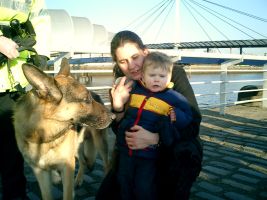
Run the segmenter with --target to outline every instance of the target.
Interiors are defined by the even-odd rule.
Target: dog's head
[[[31,91],[36,106],[37,104],[44,117],[56,119],[62,121],[73,121],[74,124],[79,124],[83,123],[98,129],[106,128],[115,117],[111,112],[109,112],[105,106],[95,101],[90,93],[85,86],[81,84],[73,78],[70,74],[70,68],[67,58],[62,58],[61,68],[58,74],[54,78],[48,75],[33,65],[27,64],[23,64],[22,68],[25,76],[33,88]]]

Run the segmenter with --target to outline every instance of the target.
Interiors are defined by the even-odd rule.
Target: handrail
[[[217,95],[224,94],[239,93],[253,92],[258,91],[267,91],[267,89],[256,89],[254,90],[242,90],[238,91],[224,92],[220,92],[222,93],[218,92],[213,93],[199,94],[195,94],[196,97],[204,96]]]
[[[240,101],[230,102],[228,103],[216,104],[201,106],[199,107],[203,109],[204,107],[204,109],[209,108],[214,108],[219,107],[223,105],[226,106],[230,106],[242,104],[249,103],[257,102],[266,101],[267,99],[267,98],[258,98],[260,99],[255,99]]]
[[[108,70],[103,69],[99,70],[88,70],[82,69],[80,70],[71,70],[71,73],[81,73],[98,74],[103,74],[112,75],[113,71],[112,69]],[[220,70],[216,69],[217,70],[211,70],[203,69],[197,70],[193,69],[189,70],[186,69],[185,71],[190,73],[193,72],[224,72],[224,70]],[[260,70],[227,70],[227,72],[267,72],[267,70],[262,70],[258,69]],[[43,72],[50,74],[55,74],[59,72],[56,70],[46,70]]]
[[[212,84],[227,83],[235,83],[250,82],[259,82],[266,81],[267,79],[260,79],[256,80],[252,79],[254,80],[238,80],[222,81],[202,81],[194,82],[190,82],[191,85],[204,84]]]
[[[266,98],[259,98],[257,99],[240,101],[226,102],[226,94],[236,94],[250,92],[263,92],[267,91],[267,88],[247,90],[243,90],[235,91],[237,90],[229,91],[225,91],[225,84],[246,83],[252,82],[257,83],[261,82],[266,83],[267,81],[267,76],[265,76],[261,79],[237,80],[226,80],[225,76],[222,77],[224,78],[220,80],[204,81],[191,81],[190,84],[195,85],[220,84],[220,90],[223,84],[223,90],[216,92],[212,93],[200,94],[195,94],[196,98],[207,96],[220,95],[220,103],[216,104],[200,106],[200,108],[218,107],[222,107],[224,110],[224,106],[236,105],[239,104],[255,102],[266,101]],[[194,69],[188,70],[187,68],[185,71],[190,73],[193,72],[210,72],[214,73],[215,71],[218,75],[223,74],[227,76],[227,72],[237,72],[244,73],[242,72],[251,73],[262,73],[266,74],[267,71],[266,68],[262,69],[247,69],[243,70],[241,69],[237,70],[233,69],[221,68],[222,69],[198,69],[200,70]],[[89,77],[99,76],[104,75],[108,75],[112,76],[113,70],[109,69],[103,68],[105,69],[77,69],[71,70],[71,73],[76,74],[88,74]],[[111,89],[111,86],[100,85],[102,86],[87,86],[87,89],[95,91],[101,93],[101,90],[107,90]],[[59,71],[55,70],[48,70],[44,73],[55,74]],[[110,105],[109,99],[105,99],[104,104],[108,106]],[[104,91],[105,95],[109,95],[107,91]]]

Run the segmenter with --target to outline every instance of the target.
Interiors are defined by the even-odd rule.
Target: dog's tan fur
[[[80,154],[80,158],[90,163],[91,159],[94,163],[94,157],[89,157],[95,155],[94,149],[90,149],[90,140],[87,138],[89,134],[101,136],[93,142],[102,141],[101,145],[105,143],[105,139],[101,140],[102,136],[98,135],[98,132],[104,131],[114,117],[102,104],[96,102],[92,97],[89,91],[72,77],[70,75],[70,67],[67,59],[62,59],[61,68],[59,72],[54,78],[49,76],[33,65],[25,64],[22,67],[25,75],[33,89],[20,98],[15,107],[14,112],[14,121],[17,143],[20,150],[26,162],[31,166],[39,184],[42,195],[42,199],[46,200],[53,199],[52,194],[52,170],[56,170],[60,172],[63,184],[63,199],[74,199],[74,181],[75,159],[80,144],[82,143],[82,147],[84,154]],[[78,173],[79,176],[76,180],[78,184],[82,181],[83,168]],[[107,154],[104,147],[98,147],[100,154]],[[84,124],[89,126],[86,128],[81,126]],[[106,160],[108,155],[102,155]],[[86,152],[88,150],[93,152]]]

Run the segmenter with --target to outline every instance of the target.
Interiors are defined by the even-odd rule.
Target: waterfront
[[[200,131],[200,136],[203,142],[204,152],[203,168],[197,180],[194,184],[192,190],[190,200],[200,200],[204,199],[213,200],[240,200],[253,200],[255,199],[260,200],[267,199],[266,185],[267,175],[267,149],[266,145],[267,137],[267,131],[266,127],[267,119],[267,109],[257,107],[237,106],[226,107],[225,115],[220,115],[217,109],[201,109],[203,118]],[[94,200],[97,191],[104,177],[103,166],[102,160],[98,156],[94,170],[86,172],[83,185],[75,189],[76,199],[81,200]],[[37,181],[29,167],[25,164],[25,172],[28,183],[28,195],[30,200],[40,200],[40,192]],[[221,79],[218,74],[206,74],[192,74],[189,77],[190,82],[196,82],[203,81],[208,82]],[[262,74],[258,73],[243,74],[229,74],[228,80],[244,80],[263,79]],[[91,86],[111,86],[113,80],[111,76],[93,76]],[[196,94],[201,92],[205,93],[210,92],[215,88],[209,84],[198,85],[192,84]],[[62,199],[62,185],[53,185],[53,193],[56,200]],[[114,134],[110,131],[109,137],[110,153],[114,142]],[[238,90],[244,85],[251,83],[231,83],[230,86],[234,87]],[[218,96],[207,96],[207,100],[212,103],[218,99]],[[102,94],[108,99],[108,93],[105,89]],[[0,185],[0,200],[1,198],[1,183]],[[199,96],[197,98],[200,104]]]

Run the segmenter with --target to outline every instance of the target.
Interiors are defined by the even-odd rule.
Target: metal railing
[[[219,107],[221,112],[219,113],[224,114],[224,110],[226,106],[255,102],[262,102],[263,106],[267,107],[267,66],[266,64],[261,70],[228,70],[227,67],[219,70],[212,70],[214,69],[208,70],[186,70],[187,73],[192,73],[196,72],[201,73],[201,72],[210,73],[218,73],[220,76],[220,80],[204,81],[192,81],[190,82],[192,86],[197,85],[202,85],[207,87],[207,84],[211,85],[215,84],[219,84],[219,90],[215,92],[211,93],[195,93],[196,98],[207,96],[211,96],[212,99],[216,95],[219,99],[219,104],[207,104],[204,106],[200,106],[200,108],[204,108]],[[259,79],[257,80],[253,79],[249,80],[227,80],[227,76],[228,72],[230,73],[234,72],[259,73],[263,73],[263,79]],[[238,101],[236,100],[230,102],[226,100],[227,95],[232,94],[246,93],[248,92],[261,92],[263,93],[262,97],[254,99]],[[78,69],[76,70],[71,70],[71,73],[76,74],[86,74],[90,77],[99,76],[104,74],[105,75],[112,76],[112,69],[105,70],[105,69],[98,70],[96,69]],[[260,84],[261,88],[249,90],[240,90],[226,91],[227,84],[244,83],[251,83],[251,82]],[[93,87],[94,86],[87,85],[87,88],[96,92],[103,96],[103,93],[107,95],[108,91],[111,87],[110,85],[106,85]],[[109,98],[103,98],[105,105],[110,106]],[[57,70],[49,71],[44,72],[51,74],[56,74]]]
[[[226,68],[218,70],[191,70],[190,73],[197,72],[209,72],[216,73],[220,74],[220,80],[208,81],[204,81],[190,82],[192,86],[193,85],[220,84],[219,91],[218,91],[214,93],[210,93],[200,94],[196,93],[196,98],[206,96],[215,96],[215,95],[219,96],[220,100],[218,104],[212,104],[206,105],[203,107],[199,106],[202,108],[219,107],[220,109],[220,113],[223,114],[226,106],[256,102],[262,102],[263,106],[266,107],[266,103],[267,99],[266,95],[267,91],[266,82],[267,84],[267,70],[265,65],[262,70],[241,70],[243,69],[235,70],[229,70]],[[263,73],[263,78],[261,79],[239,80],[227,80],[228,76],[227,77],[229,71],[230,74],[231,72],[248,73]],[[244,100],[240,100],[238,101],[237,99],[230,102],[226,100],[227,95],[232,94],[250,93],[253,92],[261,92],[262,94],[263,95],[252,99]],[[255,89],[239,90],[235,90],[226,92],[226,86],[229,84],[234,84],[237,83],[257,83],[257,86],[263,87],[261,88]]]

